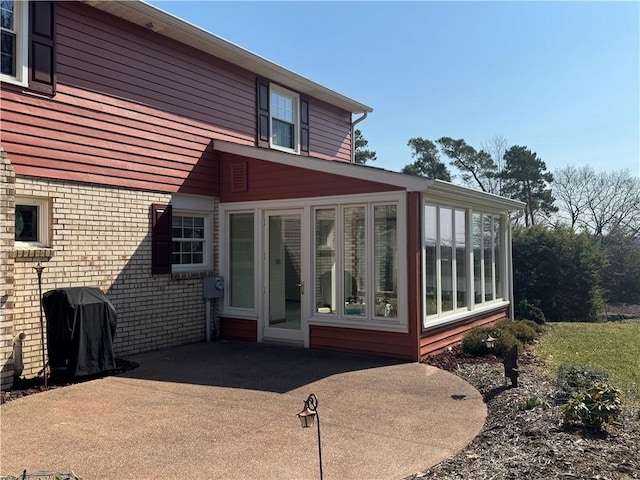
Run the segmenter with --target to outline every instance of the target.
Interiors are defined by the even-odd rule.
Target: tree
[[[548,184],[553,181],[553,175],[546,170],[546,165],[537,155],[526,147],[515,145],[506,151],[504,157],[505,164],[504,169],[499,175],[503,180],[503,188],[504,194],[525,202],[525,226],[536,225],[536,215],[549,215],[558,210],[554,205],[554,198]]]
[[[587,233],[578,234],[565,227],[550,229],[537,225],[529,228],[519,227],[513,230],[514,295],[516,306],[524,299],[542,309],[547,319],[554,321],[596,321],[604,305],[601,286],[606,275],[607,262],[604,253]]]
[[[438,179],[451,182],[451,175],[447,167],[440,159],[438,150],[435,144],[429,140],[420,137],[412,138],[408,141],[408,146],[410,146],[412,151],[411,155],[416,161],[403,167],[402,172],[403,173],[419,176],[431,179]]]
[[[462,139],[455,140],[449,137],[441,137],[437,142],[440,146],[443,153],[447,156],[452,159],[451,164],[462,171],[462,179],[466,182],[475,182],[482,191],[487,192],[492,189],[491,181],[497,174],[497,166],[490,154],[483,150],[477,151]]]
[[[364,137],[359,129],[356,129],[354,133],[355,137],[354,139],[355,153],[354,157],[355,159],[355,163],[363,165],[370,161],[374,161],[377,159],[377,155],[375,151],[367,149],[368,145],[368,141]]]
[[[480,144],[483,151],[488,152],[496,165],[498,173],[503,171],[504,155],[508,147],[508,139],[503,135],[494,135],[488,142]],[[503,195],[502,186],[503,181],[500,175],[496,175],[488,180],[489,187],[488,192],[499,195]]]

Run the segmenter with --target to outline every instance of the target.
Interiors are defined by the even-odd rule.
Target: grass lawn
[[[546,361],[550,369],[555,373],[559,365],[566,362],[587,365],[604,369],[608,371],[614,383],[623,388],[630,388],[635,383],[637,387],[637,394],[640,399],[640,321],[622,321],[605,323],[548,323],[548,331],[544,333],[535,349],[537,355]]]

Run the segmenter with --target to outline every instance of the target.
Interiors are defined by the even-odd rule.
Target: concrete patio
[[[241,342],[216,342],[189,345],[127,357],[141,366],[120,376],[111,376],[45,392],[6,403],[1,408],[1,474],[73,471],[84,479],[318,479],[318,450],[316,429],[302,429],[296,416],[310,392],[318,396],[321,425],[324,479],[403,479],[458,452],[476,436],[485,421],[486,409],[479,392],[458,377],[430,366],[372,357]]]

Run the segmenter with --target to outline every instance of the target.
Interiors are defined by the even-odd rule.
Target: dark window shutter
[[[56,80],[56,46],[55,42],[56,28],[56,1],[35,1],[31,0],[29,4],[29,86],[32,90],[51,95],[55,94]]]
[[[258,77],[257,82],[257,146],[267,148],[269,147],[269,102],[270,104],[269,96],[269,81]]]
[[[309,102],[308,98],[300,96],[300,145],[301,153],[309,155]]]
[[[172,239],[172,205],[152,204],[152,274],[164,274],[171,273]]]

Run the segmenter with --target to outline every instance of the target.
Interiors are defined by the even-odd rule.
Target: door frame
[[[258,322],[258,341],[272,341],[296,344],[309,347],[309,327],[308,323],[310,294],[309,235],[309,228],[308,221],[309,207],[284,208],[266,208],[261,210],[261,229],[260,236],[262,240],[261,271],[261,289],[262,295],[260,301],[262,307]],[[269,261],[270,248],[269,237],[269,227],[268,223],[270,216],[298,215],[300,219],[300,256],[301,280],[305,286],[305,290],[300,297],[300,330],[281,329],[270,326],[269,317],[270,313],[269,278],[270,274]]]

